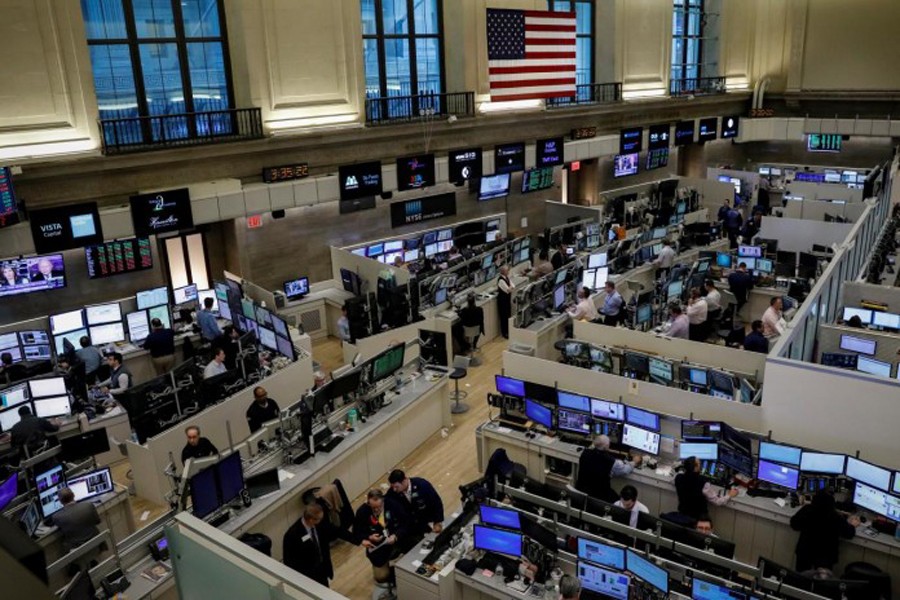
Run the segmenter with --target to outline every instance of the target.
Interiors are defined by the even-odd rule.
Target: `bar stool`
[[[450,395],[450,399],[455,401],[451,408],[451,414],[462,414],[469,410],[469,406],[459,401],[467,397],[467,392],[459,390],[459,380],[467,377],[467,370],[470,364],[470,358],[458,355],[454,357],[453,368],[449,375],[450,379],[454,380],[454,390]]]
[[[470,356],[470,366],[479,366],[483,363],[476,355],[479,351],[476,345],[476,340],[481,334],[481,327],[476,325],[477,326],[468,326],[463,328],[463,334],[467,342],[471,345]]]

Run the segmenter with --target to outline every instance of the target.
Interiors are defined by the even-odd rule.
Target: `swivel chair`
[[[476,356],[479,351],[476,345],[477,340],[481,334],[481,327],[478,326],[463,327],[463,334],[467,342],[471,345],[470,356],[470,366],[479,366],[482,364],[480,359]]]

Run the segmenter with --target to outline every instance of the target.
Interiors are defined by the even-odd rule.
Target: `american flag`
[[[502,9],[487,9],[487,31],[490,89],[492,101],[505,101],[576,96],[576,16],[574,12],[529,11]]]

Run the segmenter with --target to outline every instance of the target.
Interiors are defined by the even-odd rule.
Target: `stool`
[[[871,595],[872,600],[891,600],[891,580],[890,575],[874,565],[866,562],[859,561],[850,563],[846,566],[842,578],[849,580],[858,580],[868,582]]]
[[[467,342],[471,345],[470,356],[470,366],[479,366],[482,364],[480,359],[476,355],[478,349],[476,343],[481,334],[481,326],[468,326],[463,328],[463,334]]]
[[[470,361],[469,357],[459,356],[454,356],[453,369],[449,375],[450,379],[454,380],[454,390],[450,395],[450,399],[455,401],[451,408],[451,414],[462,414],[469,410],[469,406],[459,401],[467,397],[467,392],[459,390],[459,380],[466,377]]]

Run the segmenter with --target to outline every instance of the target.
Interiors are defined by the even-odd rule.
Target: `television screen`
[[[83,309],[55,314],[49,316],[49,321],[52,335],[57,335],[84,328],[85,326]]]
[[[661,149],[657,149],[649,150],[647,154],[646,170],[652,170],[664,167],[668,165],[669,151],[668,147]]]
[[[711,117],[709,118],[704,118],[699,120],[699,126],[698,141],[702,143],[708,141],[717,139],[718,135],[718,117]]]
[[[35,249],[38,253],[58,252],[63,250],[103,243],[103,235],[96,201],[80,204],[60,206],[47,209],[34,209],[29,211],[29,218]]]
[[[470,149],[453,150],[448,153],[448,159],[449,181],[453,183],[471,180],[481,177],[482,173],[482,152],[481,148],[472,148]]]
[[[653,125],[649,127],[648,136],[648,150],[668,149],[670,145],[670,124]]]
[[[521,556],[523,543],[522,535],[518,533],[476,525],[474,527],[474,547],[479,550],[483,550],[512,556],[517,558]]]
[[[146,238],[132,238],[85,247],[85,255],[87,266],[88,277],[93,279],[134,272],[153,268],[153,261],[150,240]]]
[[[891,472],[885,469],[858,459],[852,456],[847,456],[846,469],[845,473],[847,477],[885,491],[889,491]]]
[[[521,193],[527,193],[552,188],[554,184],[553,171],[552,167],[543,168],[529,169],[523,173]]]
[[[402,191],[418,189],[435,185],[435,161],[434,154],[425,154],[421,155],[400,158],[396,159],[398,191]]]
[[[173,289],[173,294],[174,304],[177,306],[197,302],[199,297],[198,287],[197,284],[191,284],[189,285]]]
[[[61,254],[46,255],[21,258],[12,258],[0,260],[0,296],[9,296],[66,287],[66,275],[64,262]]]
[[[177,189],[137,195],[129,197],[131,213],[135,234],[141,237],[147,237],[151,235],[193,228],[193,218],[190,195],[188,188]]]
[[[340,197],[341,201],[356,200],[381,194],[383,190],[381,164],[378,160],[371,162],[339,166],[339,179]]]
[[[737,137],[739,130],[739,116],[724,116],[722,122],[722,128],[721,137],[724,139]]]
[[[811,152],[828,152],[837,153],[841,151],[842,141],[842,136],[839,134],[807,134],[807,150]]]
[[[509,173],[517,171],[523,171],[525,167],[525,142],[500,145],[495,146],[495,173]]]
[[[10,226],[19,222],[18,209],[18,205],[12,181],[11,171],[9,167],[0,167],[0,227]]]
[[[302,277],[297,279],[284,282],[283,287],[286,296],[288,300],[295,300],[303,297],[309,293],[309,283],[307,277]]]
[[[675,127],[675,138],[674,143],[676,146],[687,145],[694,143],[695,121],[692,120],[688,121],[682,121],[677,123]]]
[[[509,194],[510,178],[510,173],[503,173],[487,176],[481,178],[478,199],[481,200],[489,200],[504,197]]]
[[[634,175],[638,173],[639,156],[636,152],[632,154],[622,154],[614,156],[614,177],[621,177]]]
[[[552,167],[557,165],[561,165],[565,162],[564,157],[564,139],[560,136],[559,138],[541,139],[537,140],[536,145],[536,167]]]
[[[639,153],[642,149],[643,127],[634,127],[620,130],[620,154],[626,154]]]

